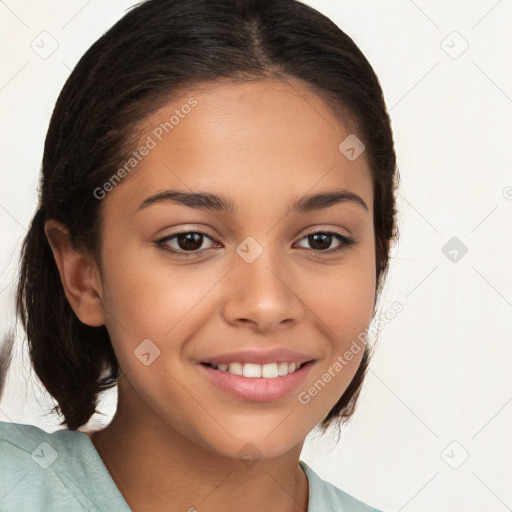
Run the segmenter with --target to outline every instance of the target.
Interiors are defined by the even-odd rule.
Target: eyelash
[[[193,230],[191,231],[185,231],[172,234],[156,241],[155,243],[157,247],[163,250],[179,256],[180,257],[188,257],[200,254],[209,249],[204,249],[192,251],[188,251],[171,249],[165,243],[180,235],[191,234],[199,234],[204,236],[216,243],[220,243],[205,232],[200,230]],[[332,254],[347,250],[357,242],[353,239],[337,232],[325,231],[319,230],[321,231],[316,231],[306,234],[300,241],[313,235],[318,234],[333,235],[341,244],[338,248],[321,251],[310,249],[313,253],[318,255],[325,254]]]

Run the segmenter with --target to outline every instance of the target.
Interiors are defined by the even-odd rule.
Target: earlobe
[[[82,323],[92,326],[99,326],[105,324],[102,301],[102,285],[96,263],[91,256],[73,246],[70,237],[68,228],[54,219],[49,219],[45,225],[45,232],[55,259],[66,296],[73,310]]]

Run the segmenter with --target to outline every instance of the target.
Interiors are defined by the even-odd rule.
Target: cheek
[[[317,322],[317,329],[322,332],[327,340],[325,357],[318,366],[299,398],[300,403],[307,406],[312,416],[324,414],[338,401],[352,380],[361,362],[364,352],[367,329],[371,321],[374,306],[376,281],[375,270],[375,260],[372,254],[372,247],[353,254],[346,264],[335,268],[337,272],[332,272],[329,279],[322,275],[318,276],[316,281],[318,285],[314,287],[314,292],[309,294],[308,300]]]
[[[326,333],[330,340],[333,348],[336,352],[344,351],[346,346],[363,331],[368,327],[372,317],[375,292],[375,281],[372,274],[363,273],[358,275],[340,276],[337,282],[332,282],[328,292],[317,297],[318,311],[323,321],[329,328]]]
[[[206,267],[196,266],[192,271],[190,266],[167,262],[164,256],[155,258],[154,253],[152,259],[139,259],[134,256],[117,260],[116,265],[109,269],[108,278],[108,291],[104,298],[104,305],[110,315],[109,327],[123,339],[130,339],[130,346],[147,338],[161,341],[178,336],[182,339],[186,339],[189,333],[185,331],[191,328],[189,319],[196,313],[198,304],[207,304],[206,298],[220,278],[215,276]]]
[[[307,303],[319,320],[319,327],[330,341],[331,348],[336,352],[345,351],[348,344],[368,327],[372,317],[375,297],[376,278],[375,271],[375,259],[373,251],[373,244],[366,243],[347,257],[346,261],[341,264],[316,274],[315,279],[316,285],[309,287],[308,299]]]

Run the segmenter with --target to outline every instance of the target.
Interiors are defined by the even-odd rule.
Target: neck
[[[147,510],[194,511],[207,510],[211,512],[230,510],[243,510],[247,512],[270,510],[277,512],[307,512],[309,495],[307,478],[298,464],[302,443],[286,454],[270,459],[262,459],[252,464],[208,450],[178,432],[149,411],[139,409],[145,405],[141,402],[131,403],[123,392],[124,378],[119,385],[118,405],[116,413],[110,424],[103,430],[90,434],[91,440],[132,512]]]

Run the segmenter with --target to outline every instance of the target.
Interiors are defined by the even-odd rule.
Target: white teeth
[[[289,365],[285,362],[280,362],[278,366],[278,372],[279,376],[284,376],[288,374]]]
[[[216,365],[212,363],[212,367],[221,371],[226,371],[233,374],[250,378],[259,378],[261,377],[269,379],[285,376],[298,370],[301,366],[299,363],[291,362],[292,363],[282,362],[268,363],[263,365],[252,363],[247,363],[243,364],[238,362],[228,364],[220,363]]]
[[[243,375],[243,367],[241,363],[230,363],[227,371],[230,373],[237,375]]]
[[[258,364],[247,363],[243,365],[243,375],[246,377],[250,377],[252,378],[257,377],[261,377],[262,373],[262,366]]]
[[[278,369],[278,364],[276,363],[270,363],[262,366],[261,375],[262,377],[267,378],[275,378],[279,376]]]

